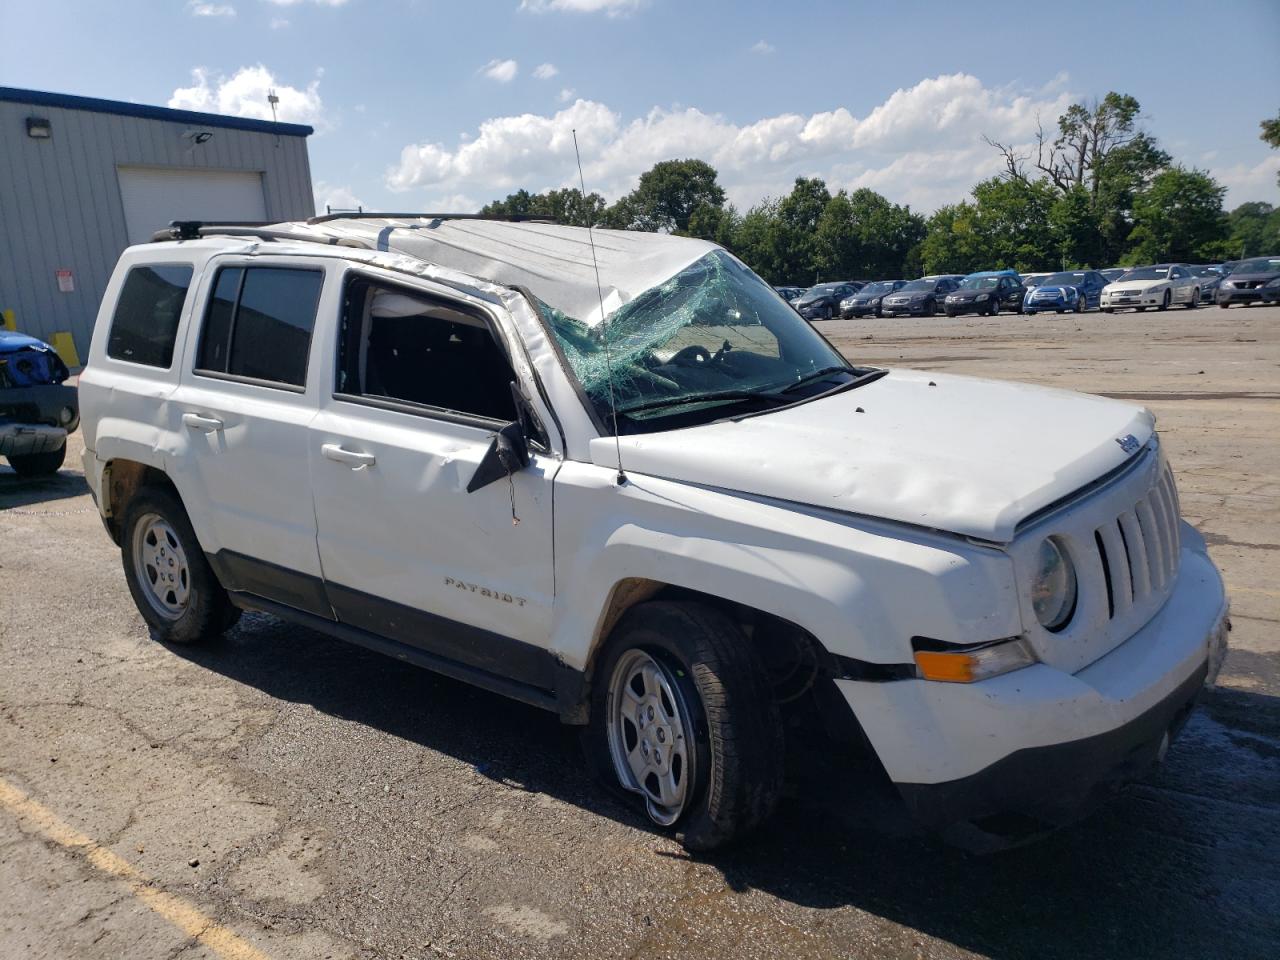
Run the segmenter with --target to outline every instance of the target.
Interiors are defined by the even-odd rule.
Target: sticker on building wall
[[[65,293],[74,292],[75,288],[73,274],[70,269],[60,269],[55,271],[56,278],[59,291]]]

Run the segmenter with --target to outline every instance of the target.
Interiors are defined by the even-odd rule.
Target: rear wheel
[[[696,851],[720,846],[754,829],[772,813],[781,789],[783,766],[783,735],[777,708],[764,670],[749,640],[727,616],[711,607],[689,602],[652,602],[639,605],[626,614],[612,636],[595,673],[591,725],[584,735],[588,758],[599,777],[643,799],[645,812],[657,826],[678,831],[685,846]]]
[[[20,477],[36,477],[52,475],[58,471],[64,463],[66,454],[66,447],[65,443],[55,451],[47,451],[39,453],[8,455],[9,464]]]
[[[155,638],[168,643],[188,644],[206,640],[225,632],[238,620],[240,611],[233,606],[204,556],[184,508],[174,494],[158,486],[141,489],[128,503],[123,516],[121,546],[125,577],[136,605]]]

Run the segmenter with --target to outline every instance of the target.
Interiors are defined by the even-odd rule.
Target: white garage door
[[[264,221],[266,216],[261,174],[257,172],[225,171],[120,166],[118,174],[130,244],[148,242],[154,233],[176,220],[241,221]]]

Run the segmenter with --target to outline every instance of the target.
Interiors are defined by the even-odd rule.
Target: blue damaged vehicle
[[[76,388],[65,384],[71,373],[53,348],[45,342],[24,334],[0,330],[0,452],[20,476],[33,477],[53,474],[62,466],[65,456],[66,437],[79,425],[79,411]]]
[[[1027,314],[1050,311],[1060,314],[1068,311],[1078,313],[1100,307],[1102,290],[1107,286],[1107,281],[1098,271],[1088,270],[1057,272],[1046,277],[1032,290],[1026,294],[1023,304],[1023,312]]]

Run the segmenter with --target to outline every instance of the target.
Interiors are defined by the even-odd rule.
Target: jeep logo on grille
[[[1127,454],[1135,453],[1141,446],[1140,442],[1131,433],[1122,437],[1116,438],[1116,441],[1124,452]]]

